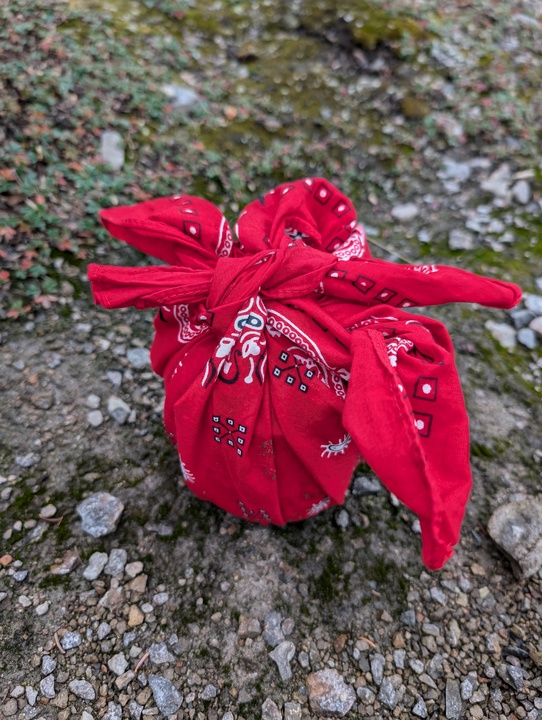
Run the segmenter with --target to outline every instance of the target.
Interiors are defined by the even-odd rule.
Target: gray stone
[[[446,606],[447,602],[447,598],[445,594],[441,589],[437,587],[430,588],[430,595],[433,600],[443,606]]]
[[[28,453],[21,456],[19,455],[15,457],[15,463],[19,466],[23,468],[28,468],[36,464],[40,461],[40,457],[35,453]]]
[[[128,713],[131,720],[140,720],[143,709],[143,706],[132,700],[128,706]]]
[[[280,613],[273,610],[264,617],[263,628],[262,634],[265,640],[271,647],[275,647],[285,639],[281,626],[282,622],[282,617]]]
[[[174,84],[166,84],[162,86],[162,90],[164,93],[171,101],[172,106],[182,112],[188,112],[196,107],[201,102],[198,94],[192,89]]]
[[[462,713],[462,701],[460,691],[460,686],[457,680],[449,678],[446,683],[445,713],[448,720],[459,720]]]
[[[542,296],[537,295],[528,293],[525,293],[523,297],[526,308],[531,311],[537,316],[542,316]]]
[[[528,204],[531,198],[531,189],[530,185],[526,180],[522,179],[515,183],[512,189],[512,194],[515,200],[520,204],[524,205]]]
[[[269,653],[269,657],[274,660],[277,665],[281,679],[284,681],[290,680],[292,676],[292,669],[291,671],[290,663],[294,656],[295,652],[295,646],[291,641],[285,640],[277,645],[273,651]]]
[[[151,366],[150,359],[150,351],[146,348],[131,348],[126,352],[126,357],[131,366],[137,369],[144,369]]]
[[[109,560],[104,569],[104,574],[119,578],[123,573],[127,562],[127,550],[120,548],[115,548],[110,551]]]
[[[121,705],[119,705],[113,702],[109,702],[107,711],[101,720],[122,720],[122,709]]]
[[[125,424],[130,416],[131,410],[130,406],[120,398],[116,396],[111,396],[108,400],[108,411],[110,415],[115,421],[121,425]]]
[[[417,620],[415,611],[412,609],[410,609],[405,611],[401,614],[400,619],[401,623],[410,627],[415,627]]]
[[[498,198],[505,198],[508,194],[511,177],[511,172],[508,163],[504,163],[496,169],[486,180],[481,183],[481,189],[492,194]]]
[[[40,682],[40,691],[43,696],[50,699],[54,698],[56,694],[55,691],[55,683],[54,676],[51,674],[42,679]]]
[[[472,234],[460,229],[453,229],[450,233],[448,243],[450,249],[455,250],[471,250],[474,246],[474,240]]]
[[[460,689],[461,695],[462,700],[467,701],[472,697],[474,692],[478,685],[477,678],[472,675],[468,675],[461,683]]]
[[[290,636],[293,632],[295,628],[295,621],[291,618],[286,618],[282,623],[281,627],[283,632],[285,636]]]
[[[176,713],[181,706],[184,697],[180,694],[171,681],[160,675],[150,674],[148,680],[150,686],[152,690],[155,702],[159,710],[166,716]]]
[[[522,668],[511,665],[506,665],[506,670],[509,678],[513,687],[518,691],[522,690],[524,683],[524,677]]]
[[[165,642],[160,643],[156,643],[152,644],[149,648],[149,654],[151,662],[155,664],[159,664],[170,663],[175,662],[175,658],[169,651]]]
[[[527,309],[523,308],[517,308],[512,310],[511,310],[509,314],[513,322],[516,329],[520,329],[524,327],[528,326],[531,321],[535,317],[533,312]]]
[[[443,168],[438,174],[439,178],[448,180],[452,180],[460,183],[464,182],[470,178],[472,170],[470,166],[466,163],[457,162],[451,159],[445,158],[443,164]]]
[[[404,669],[405,665],[406,651],[403,649],[396,649],[393,653],[394,663],[397,669]]]
[[[376,494],[382,492],[382,485],[377,479],[364,476],[358,476],[354,478],[352,486],[352,495],[358,496]]]
[[[518,331],[517,336],[518,342],[528,348],[532,350],[536,348],[538,343],[537,338],[535,331],[531,328],[523,328]]]
[[[122,675],[126,670],[128,666],[128,661],[123,653],[118,653],[110,658],[107,664],[110,670],[118,676]]]
[[[77,632],[73,631],[69,631],[65,633],[60,642],[63,649],[66,650],[72,649],[80,646],[82,642],[81,635]]]
[[[356,700],[355,690],[350,686],[346,684],[342,676],[334,669],[325,669],[310,674],[307,678],[307,690],[311,711],[320,717],[341,717],[347,714]]]
[[[301,705],[297,702],[291,701],[293,702],[284,702],[284,720],[301,720],[302,716],[302,709]]]
[[[218,693],[217,688],[211,684],[207,684],[204,689],[200,695],[200,699],[205,701],[210,700],[216,697]]]
[[[370,657],[370,665],[374,683],[379,686],[381,683],[383,678],[383,674],[386,662],[385,657],[379,653],[373,653]]]
[[[520,501],[508,503],[498,508],[491,517],[488,526],[489,533],[493,540],[505,553],[510,558],[515,574],[528,578],[535,574],[542,566],[542,501],[536,497],[531,497]]]
[[[392,711],[395,707],[398,700],[398,695],[396,690],[392,682],[389,677],[383,677],[377,699]]]
[[[46,601],[36,606],[35,611],[38,616],[42,616],[46,614],[48,612],[50,605],[49,601]]]
[[[87,421],[91,427],[98,427],[102,425],[104,420],[102,412],[99,410],[93,410],[87,413]]]
[[[500,323],[490,320],[485,322],[485,326],[501,346],[507,349],[514,349],[516,346],[516,331],[509,325],[504,323]]]
[[[375,700],[375,693],[371,689],[367,687],[362,686],[358,687],[356,693],[358,698],[366,705],[372,705]]]
[[[92,410],[95,410],[99,408],[101,402],[101,398],[97,395],[92,393],[88,395],[85,402],[86,406]]]
[[[542,336],[542,316],[538,316],[540,317],[535,317],[529,324],[529,328],[534,331],[537,335]]]
[[[25,691],[26,698],[28,703],[30,706],[34,706],[37,698],[38,692],[31,686],[26,686]]]
[[[28,575],[28,570],[22,570],[14,573],[12,577],[13,577],[14,581],[19,582],[21,582],[25,580]]]
[[[247,616],[241,615],[239,619],[238,635],[242,638],[255,638],[259,636],[262,632],[260,623],[258,619],[249,617]]]
[[[91,701],[95,699],[96,695],[95,691],[93,687],[88,681],[84,680],[74,680],[69,683],[69,688],[72,693],[78,697],[86,700]]]
[[[41,670],[43,675],[48,675],[52,673],[55,669],[58,663],[49,655],[44,655],[41,659]]]
[[[97,636],[100,641],[104,639],[111,631],[111,626],[106,622],[101,622],[97,629]]]
[[[107,562],[108,558],[107,553],[99,552],[93,553],[89,559],[89,563],[83,572],[83,577],[90,581],[96,580],[102,572]]]
[[[78,505],[76,509],[82,520],[82,530],[93,537],[98,538],[113,533],[116,529],[125,506],[119,499],[108,493],[100,492],[91,495]]]
[[[407,203],[403,204],[399,204],[393,207],[391,213],[392,217],[400,222],[409,222],[413,220],[419,213],[419,209],[417,205],[413,203]]]
[[[412,710],[413,714],[421,718],[427,718],[428,714],[426,705],[422,697],[418,697],[417,701]]]
[[[266,699],[262,705],[261,712],[261,720],[282,720],[282,715],[278,707],[274,701],[270,698],[266,698]]]
[[[123,375],[122,377],[122,372],[118,371],[106,371],[106,375],[110,382],[116,387],[120,387],[122,383]]]
[[[345,530],[349,525],[350,521],[350,517],[347,511],[342,507],[338,512],[335,519],[337,526],[341,529]]]
[[[105,163],[109,165],[114,170],[120,170],[124,164],[125,159],[124,144],[121,135],[115,131],[106,131],[101,134],[100,154]]]

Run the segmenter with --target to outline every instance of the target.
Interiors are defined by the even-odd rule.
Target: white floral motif
[[[352,233],[344,243],[333,251],[333,253],[340,261],[346,261],[352,258],[363,258],[367,248],[367,242],[365,230],[361,224],[356,224]]]
[[[402,350],[408,352],[413,349],[414,345],[412,341],[400,337],[396,337],[387,341],[387,348],[388,358],[392,367],[397,367],[398,355],[399,351]]]
[[[321,457],[328,457],[334,456],[340,454],[344,454],[346,449],[349,445],[351,441],[351,437],[349,434],[345,434],[345,435],[342,439],[335,443],[331,442],[324,444],[320,446],[323,450]]]

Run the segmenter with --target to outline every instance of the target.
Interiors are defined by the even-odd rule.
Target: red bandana
[[[420,517],[425,565],[435,570],[453,555],[471,485],[468,422],[450,339],[443,324],[402,309],[458,301],[510,309],[522,296],[518,287],[453,268],[430,265],[402,266],[371,258],[363,227],[358,224],[352,203],[329,182],[314,178],[282,185],[248,206],[241,214],[235,229],[240,244],[234,243],[226,219],[212,203],[186,195],[101,211],[102,224],[116,237],[171,265],[138,268],[89,265],[89,274],[96,303],[108,307],[160,308],[155,320],[156,334],[151,353],[153,369],[165,379],[165,426],[178,451],[186,484],[196,495],[250,521],[279,524],[306,519],[331,506],[342,503],[355,467],[364,459],[392,493]]]

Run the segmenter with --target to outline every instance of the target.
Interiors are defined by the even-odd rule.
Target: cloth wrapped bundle
[[[468,421],[449,336],[443,324],[404,309],[450,302],[473,302],[498,308],[512,308],[522,296],[518,287],[453,268],[430,265],[403,266],[371,258],[364,230],[349,199],[324,179],[309,178],[280,186],[246,207],[234,228],[239,242],[234,242],[226,218],[210,202],[191,196],[170,197],[101,211],[101,222],[115,236],[170,266],[124,267],[89,265],[95,303],[108,307],[159,308],[151,354],[152,367],[165,383],[164,425],[178,452],[186,484],[197,496],[250,521],[279,524],[306,519],[342,501],[356,466],[364,459],[390,491],[419,516],[425,565],[437,570],[453,555],[471,485]]]

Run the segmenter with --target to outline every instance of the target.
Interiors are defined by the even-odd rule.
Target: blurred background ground
[[[304,718],[322,715],[310,698],[311,674],[328,667],[347,684],[336,688],[335,714],[366,717],[539,718],[542,712],[539,665],[542,604],[539,574],[519,580],[485,533],[490,514],[504,502],[538,494],[541,465],[541,332],[530,327],[542,313],[541,7],[539,2],[342,2],[142,2],[14,2],[0,2],[0,311],[1,315],[0,560],[0,716],[32,718],[171,716],[181,718]],[[428,311],[450,326],[471,418],[474,489],[457,555],[442,572],[430,575],[422,570],[416,522],[365,472],[355,481],[343,511],[333,510],[303,524],[282,529],[250,526],[194,499],[179,483],[179,471],[161,426],[162,391],[144,352],[152,338],[151,314],[126,311],[109,314],[92,306],[84,269],[89,261],[136,264],[147,260],[108,237],[97,221],[98,209],[168,194],[193,193],[214,201],[232,222],[246,203],[280,182],[309,175],[326,176],[354,201],[377,256],[398,261],[445,263],[519,283],[528,295],[523,319],[466,305]],[[90,493],[108,491],[126,505],[118,529],[99,540],[84,533],[75,507]],[[267,653],[279,646],[279,666]]]

